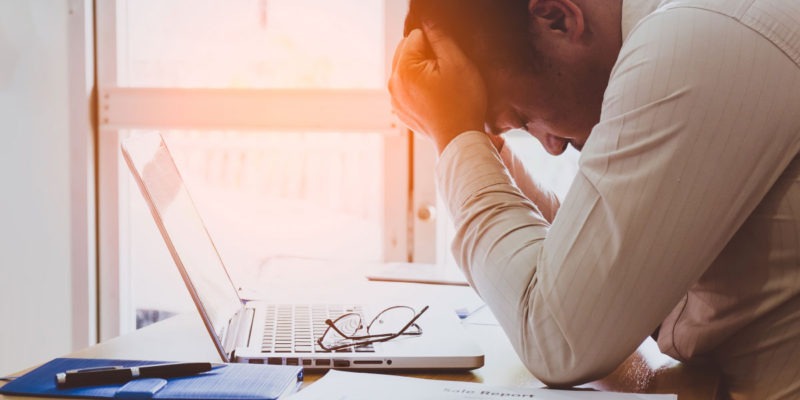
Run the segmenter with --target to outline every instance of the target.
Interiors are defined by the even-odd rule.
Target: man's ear
[[[571,0],[529,0],[529,12],[531,17],[532,23],[536,25],[539,32],[544,32],[548,31],[554,33],[572,40],[577,40],[584,34],[585,24],[583,10]]]

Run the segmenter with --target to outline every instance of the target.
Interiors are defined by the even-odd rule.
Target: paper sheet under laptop
[[[346,372],[331,370],[322,378],[294,395],[290,396],[287,400],[407,400],[411,399],[422,400],[460,400],[464,399],[483,400],[533,399],[546,400],[677,400],[677,395],[628,394],[624,393],[585,391],[569,391],[544,389],[500,387],[468,382],[446,381],[421,379],[387,375]]]
[[[436,284],[462,286],[468,286],[469,284],[461,271],[453,266],[436,265],[416,263],[386,263],[382,267],[373,269],[367,276],[367,279],[375,281],[406,282],[415,283]]]

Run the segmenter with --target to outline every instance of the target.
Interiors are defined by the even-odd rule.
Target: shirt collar
[[[645,17],[655,11],[663,1],[661,0],[623,0],[622,9],[622,19],[621,23],[622,33],[622,40],[625,41],[629,34],[638,23],[640,21]]]

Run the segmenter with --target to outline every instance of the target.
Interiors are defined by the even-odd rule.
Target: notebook
[[[138,134],[122,142],[123,156],[136,181],[188,290],[223,361],[280,365],[298,365],[310,369],[350,369],[369,370],[392,369],[473,369],[483,366],[484,353],[469,337],[452,310],[432,306],[415,321],[422,333],[359,347],[330,351],[320,348],[316,341],[326,327],[324,320],[352,313],[363,315],[362,320],[368,321],[388,306],[384,304],[340,304],[280,305],[241,299],[194,204],[163,137],[153,134]]]
[[[119,360],[68,358],[57,358],[19,377],[0,388],[1,394],[46,397],[112,398],[177,400],[192,399],[219,400],[235,399],[270,400],[279,398],[296,390],[303,378],[301,367],[231,364],[217,366],[211,371],[189,376],[163,379],[157,378],[137,379],[125,383],[65,388],[57,388],[54,376],[63,371],[112,366],[131,367],[165,363],[161,361]]]

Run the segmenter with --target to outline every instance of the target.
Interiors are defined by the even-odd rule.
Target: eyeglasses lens
[[[335,320],[333,323],[338,331],[348,336],[355,336],[362,327],[362,320],[360,314],[351,313],[343,315]],[[323,339],[325,345],[330,347],[342,345],[349,340],[333,329],[328,329]]]
[[[398,333],[415,317],[415,313],[413,309],[406,307],[395,307],[384,310],[383,312],[376,316],[369,327],[369,335],[375,335],[394,334]]]

